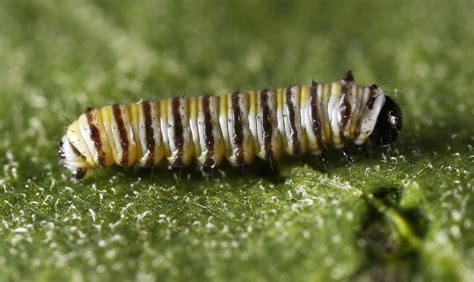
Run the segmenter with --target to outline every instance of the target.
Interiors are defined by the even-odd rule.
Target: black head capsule
[[[384,146],[388,146],[395,142],[402,128],[402,114],[400,108],[392,98],[385,96],[386,100],[380,112],[373,132],[370,137],[377,145]]]

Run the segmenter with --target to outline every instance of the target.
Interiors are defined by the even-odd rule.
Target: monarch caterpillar
[[[313,82],[309,85],[288,87],[284,89],[237,92],[220,96],[178,97],[155,101],[143,101],[131,104],[115,104],[95,109],[89,108],[69,126],[59,145],[59,154],[62,165],[71,171],[75,180],[81,180],[89,169],[110,166],[114,163],[126,167],[136,164],[145,167],[157,166],[163,158],[167,159],[171,167],[177,168],[188,166],[195,157],[203,172],[207,172],[222,162],[225,157],[233,166],[243,166],[250,163],[256,157],[270,161],[279,159],[285,151],[288,155],[300,155],[308,153],[321,156],[325,163],[324,153],[330,145],[342,150],[347,159],[352,160],[345,149],[351,141],[364,151],[364,144],[369,137],[379,145],[388,145],[396,141],[402,126],[400,107],[375,84],[366,87],[355,84],[352,72],[348,71],[340,81],[324,84]]]

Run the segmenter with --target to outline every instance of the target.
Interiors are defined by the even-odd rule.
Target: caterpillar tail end
[[[84,179],[86,175],[88,170],[87,166],[88,166],[86,161],[80,154],[75,147],[71,144],[66,136],[64,136],[59,143],[58,147],[58,151],[59,161],[61,165],[71,171],[72,175],[72,181],[78,182]]]

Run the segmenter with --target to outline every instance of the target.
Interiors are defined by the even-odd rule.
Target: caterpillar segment
[[[194,156],[204,172],[208,172],[216,166],[220,165],[224,158],[225,154],[225,148],[223,135],[220,129],[219,120],[219,114],[220,104],[219,97],[211,96],[190,97],[191,102],[190,117],[190,124],[194,147]]]
[[[227,133],[223,134],[226,146],[226,157],[232,166],[243,166],[252,162],[254,158],[254,141],[251,134],[250,127],[250,95],[246,93],[237,93],[237,92],[220,98],[223,103],[221,103],[221,109],[224,108],[223,104],[225,104],[225,113],[221,114],[220,122],[221,120],[222,132],[227,127]]]
[[[286,88],[232,93],[220,96],[178,97],[154,101],[143,101],[131,104],[115,104],[96,109],[89,108],[69,126],[59,145],[59,153],[62,165],[71,171],[75,180],[83,179],[89,169],[110,166],[114,164],[125,167],[136,165],[143,167],[158,166],[165,158],[171,168],[180,168],[190,165],[194,159],[205,174],[226,160],[233,166],[241,167],[251,163],[255,157],[272,162],[281,158],[284,153],[295,156],[306,154],[320,155],[325,162],[324,154],[331,146],[341,150],[350,157],[344,149],[352,142],[365,151],[364,144],[370,136],[379,145],[387,146],[395,141],[402,127],[401,111],[397,104],[376,85],[366,87],[355,84],[353,75],[349,70],[340,81],[322,84],[315,82],[301,86],[294,85]]]

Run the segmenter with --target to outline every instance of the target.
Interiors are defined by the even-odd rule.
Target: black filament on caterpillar
[[[83,179],[89,169],[116,164],[125,167],[136,165],[144,167],[157,166],[165,157],[173,169],[187,166],[195,159],[200,165],[203,173],[207,173],[226,159],[234,166],[242,167],[252,162],[257,157],[271,162],[282,157],[283,153],[299,156],[305,154],[319,155],[326,166],[325,153],[330,146],[340,149],[349,161],[353,160],[346,150],[349,143],[355,143],[362,151],[367,152],[364,144],[369,138],[379,145],[386,146],[392,144],[398,136],[402,127],[402,119],[400,107],[375,84],[369,87],[355,85],[353,74],[349,70],[340,81],[322,84],[313,81],[310,85],[292,86],[283,89],[240,92],[219,96],[179,97],[153,101],[145,101],[133,104],[116,104],[94,109],[89,108],[69,126],[59,145],[59,154],[62,165],[71,171],[75,180]]]

